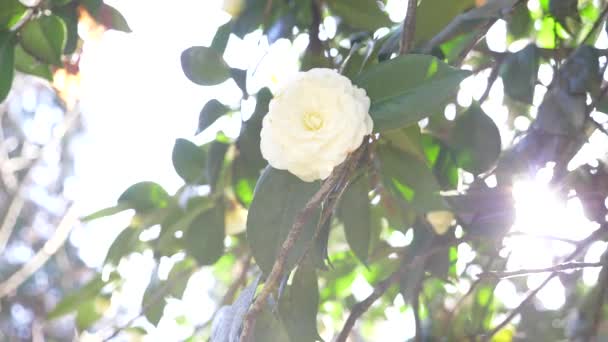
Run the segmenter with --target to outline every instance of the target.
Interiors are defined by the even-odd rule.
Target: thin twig
[[[523,232],[517,231],[513,231],[515,232],[510,232],[505,236],[522,236],[528,238],[547,240],[557,241],[569,244],[575,245],[579,243],[580,243],[580,241],[571,239],[564,238],[548,235],[534,234]]]
[[[558,271],[553,271],[540,285],[533,290],[529,292],[525,299],[514,309],[512,310],[510,314],[491,330],[483,336],[485,340],[491,340],[491,338],[505,327],[523,310],[524,306],[534,298],[538,292],[544,288],[549,282],[552,279],[560,272]],[[588,237],[580,241],[574,251],[565,258],[566,262],[574,259],[590,245],[608,232],[608,225],[603,225]]]
[[[492,87],[499,75],[501,66],[502,66],[504,60],[504,56],[501,56],[496,58],[496,62],[492,69],[487,81],[487,85],[485,90],[479,100],[479,104],[483,104],[488,97]]]
[[[305,207],[296,215],[293,225],[279,251],[277,258],[261,292],[256,298],[246,315],[244,320],[243,327],[240,339],[241,342],[249,342],[251,336],[256,317],[263,309],[269,296],[277,287],[282,278],[288,256],[300,236],[305,225],[313,213],[329,195],[338,183],[344,170],[348,170],[348,165],[353,161],[352,154],[342,165],[335,169],[328,179],[324,182],[320,188],[307,203]]]
[[[382,281],[375,286],[372,293],[362,301],[354,305],[345,323],[336,340],[336,342],[345,342],[356,322],[371,306],[379,298],[395,283],[399,281],[403,275],[413,267],[425,262],[430,257],[448,247],[455,245],[464,241],[463,239],[455,239],[453,240],[445,241],[430,249],[425,253],[412,258],[409,262],[403,262],[398,270]]]
[[[453,64],[456,66],[461,66],[464,61],[466,57],[469,53],[486,34],[491,27],[499,18],[493,18],[486,23],[480,28],[476,34],[469,42],[461,51],[456,59]]]
[[[487,271],[479,274],[478,277],[481,278],[493,278],[502,279],[515,277],[524,276],[531,274],[543,273],[552,272],[558,272],[568,270],[572,270],[584,268],[595,267],[602,267],[604,263],[598,262],[593,263],[583,262],[567,262],[569,263],[564,263],[545,268],[527,269],[523,269],[512,271]]]
[[[402,30],[400,44],[399,54],[404,55],[408,53],[412,47],[414,41],[415,35],[416,20],[417,0],[407,0],[407,11],[402,26]]]
[[[46,241],[42,248],[25,264],[21,268],[0,284],[0,299],[12,293],[32,275],[44,265],[57,251],[64,243],[67,239],[74,225],[78,221],[78,217],[74,205],[71,205],[67,210],[50,239]]]

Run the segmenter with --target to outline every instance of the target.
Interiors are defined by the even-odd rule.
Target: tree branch
[[[550,272],[556,272],[592,267],[602,267],[604,263],[598,262],[594,263],[580,262],[567,262],[569,263],[564,263],[545,268],[529,269],[524,269],[512,271],[489,271],[479,274],[478,277],[483,278],[493,278],[502,279],[515,277],[524,276],[531,274],[543,273]]]
[[[278,285],[283,276],[284,269],[288,256],[302,232],[304,226],[314,211],[329,195],[342,178],[343,173],[349,170],[350,164],[357,161],[359,154],[355,152],[348,157],[346,161],[333,171],[328,179],[324,182],[320,188],[307,203],[305,207],[296,215],[293,225],[281,247],[276,260],[262,290],[251,306],[245,317],[242,331],[240,339],[241,342],[249,342],[252,335],[256,317],[263,309],[268,298]]]
[[[59,223],[53,235],[33,257],[17,271],[10,276],[10,277],[0,284],[0,299],[6,296],[14,291],[33,274],[45,264],[57,251],[64,243],[67,239],[74,225],[79,220],[74,205],[71,205],[68,209]]]
[[[549,281],[557,275],[560,271],[553,271],[540,285],[533,290],[529,292],[525,299],[514,309],[511,312],[506,318],[497,325],[484,336],[485,340],[489,340],[496,334],[506,326],[522,311],[523,307],[535,297],[537,293],[549,283]],[[577,257],[582,252],[591,244],[599,239],[608,233],[608,225],[604,224],[585,239],[580,241],[573,252],[565,258],[565,261],[570,261]]]
[[[409,262],[403,262],[397,271],[396,271],[387,278],[376,285],[370,295],[362,301],[354,305],[345,323],[336,340],[336,342],[345,342],[356,322],[371,306],[379,298],[395,283],[399,281],[402,276],[413,267],[425,262],[430,257],[446,248],[465,241],[464,239],[453,239],[455,240],[444,241],[440,244],[430,249],[425,253],[412,258]]]
[[[400,44],[399,54],[404,55],[408,53],[412,47],[414,41],[415,35],[416,20],[417,0],[407,0],[407,11],[402,26],[402,30]]]

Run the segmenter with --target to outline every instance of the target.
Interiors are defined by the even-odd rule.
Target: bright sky
[[[231,80],[218,87],[201,87],[188,81],[181,70],[180,55],[183,50],[194,45],[208,46],[217,27],[228,20],[228,15],[221,11],[221,0],[133,0],[127,1],[105,0],[122,12],[133,30],[131,34],[109,31],[98,41],[88,41],[81,61],[82,81],[82,107],[87,131],[76,151],[76,184],[73,191],[81,206],[83,215],[114,204],[120,193],[130,185],[143,180],[158,182],[172,194],[182,183],[171,167],[171,152],[174,140],[180,137],[193,139],[200,110],[209,99],[214,98],[235,107],[240,99],[239,92]],[[540,176],[520,184],[517,196],[517,222],[514,229],[539,234],[558,234],[563,237],[578,239],[584,237],[592,228],[584,217],[579,202],[569,201],[565,207],[555,202]],[[248,86],[252,92],[265,85],[273,88],[298,69],[298,53],[307,45],[307,36],[301,36],[292,44],[284,39],[270,47],[259,41],[260,32],[251,35],[244,41],[231,37],[225,59],[231,66],[249,70],[251,81]],[[83,259],[91,266],[101,266],[107,248],[122,229],[127,226],[131,216],[127,214],[92,222],[74,232],[71,239],[80,249]],[[204,270],[193,277],[183,302],[175,301],[167,309],[168,316],[184,314],[195,324],[207,318],[199,312],[201,307],[214,308],[208,298],[199,294],[214,286],[210,273]],[[505,248],[514,257],[509,267],[545,267],[554,261],[556,245],[539,245],[537,240],[508,240]],[[152,264],[150,255],[136,255],[119,270],[131,275],[124,295],[116,299],[136,313],[140,298],[128,295],[146,286]],[[374,329],[382,340],[402,340],[410,336],[411,330],[398,329],[404,321],[410,326],[414,323],[411,311],[401,312],[398,308],[402,303],[386,311],[388,320]],[[502,103],[502,85],[499,79],[495,84],[490,97],[483,107],[498,125],[505,143],[512,139],[505,125],[507,112]],[[460,105],[466,105],[483,93],[487,73],[464,81],[457,100]],[[557,279],[539,297],[548,309],[559,309],[565,292]],[[186,336],[191,330],[177,327],[174,321],[166,318],[150,338]],[[491,49],[506,52],[505,25],[500,20],[490,31]],[[497,295],[508,305],[517,305],[520,299],[510,281],[502,281],[497,289]],[[398,21],[403,17],[404,0],[391,0],[387,7],[392,12],[391,19]],[[352,289],[359,298],[371,289],[362,277]],[[462,245],[459,251],[464,260],[474,257],[473,251]],[[587,272],[584,279],[589,285],[598,276]],[[550,77],[551,69],[541,68],[541,79]],[[601,151],[592,151],[580,159],[587,160]],[[454,291],[466,292],[468,284],[461,284]],[[239,129],[235,123],[228,134],[233,136]],[[199,142],[210,139],[213,134],[194,139]],[[592,250],[597,258],[602,246],[595,246]],[[539,281],[532,276],[529,284],[532,288]],[[242,107],[251,109],[255,103],[248,101]],[[453,108],[446,111],[446,116],[453,116]],[[600,44],[608,41],[604,32]],[[575,231],[567,229],[574,225],[580,227]],[[241,119],[235,115],[232,121],[236,123]],[[599,137],[593,136],[596,141],[606,142]],[[402,331],[402,336],[396,336],[394,331]],[[553,216],[554,220],[542,221]],[[328,21],[328,33],[332,23]]]

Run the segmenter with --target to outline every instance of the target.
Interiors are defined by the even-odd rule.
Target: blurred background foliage
[[[259,131],[279,80],[256,81],[257,69],[231,65],[228,50],[242,40],[269,48],[288,42],[298,53],[297,68],[328,67],[338,69],[369,93],[376,131],[364,145],[353,172],[342,180],[337,196],[326,199],[287,260],[289,269],[280,280],[279,288],[256,319],[255,341],[378,340],[607,341],[606,302],[607,275],[606,258],[608,176],[606,168],[608,103],[605,98],[608,37],[606,33],[607,2],[598,0],[423,0],[418,3],[410,56],[398,56],[407,1],[341,0],[226,0],[222,7],[231,17],[219,27],[209,44],[189,47],[176,57],[189,81],[212,90],[230,82],[238,91],[238,101],[212,99],[202,106],[195,137],[176,139],[171,156],[172,167],[184,184],[175,193],[145,179],[127,188],[113,206],[77,219],[68,187],[72,166],[71,140],[83,131],[78,100],[79,64],[84,35],[99,35],[109,29],[131,32],[126,20],[117,10],[100,0],[43,0],[30,3],[2,0],[0,7],[0,95],[2,119],[0,167],[2,222],[0,229],[0,337],[6,341],[159,339],[237,341],[245,313],[276,260],[276,255],[296,216],[321,184],[301,182],[285,172],[269,169],[259,150]],[[71,227],[127,211],[130,220],[108,249],[102,266],[88,268],[67,238]],[[186,293],[196,285],[205,305],[192,308]],[[151,274],[139,272],[132,262],[139,257],[152,260]],[[145,289],[139,292],[128,286],[129,278],[147,276]],[[279,75],[289,60],[273,59],[268,54]],[[138,308],[128,308],[126,297],[137,297]],[[351,331],[343,327],[359,318]],[[196,320],[185,312],[197,311]],[[170,305],[181,299],[184,306]]]

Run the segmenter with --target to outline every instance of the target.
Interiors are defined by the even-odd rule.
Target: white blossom
[[[306,72],[301,72],[279,90],[269,105],[269,112],[264,118],[261,133],[261,153],[272,167],[288,171],[307,182],[327,178],[334,168],[345,160],[348,154],[360,147],[364,137],[372,132],[373,123],[369,114],[370,100],[363,89],[354,86],[350,80],[333,70],[317,68]]]

